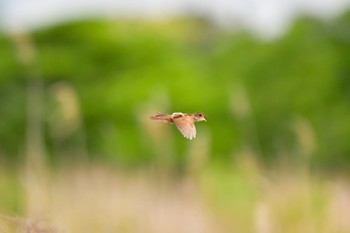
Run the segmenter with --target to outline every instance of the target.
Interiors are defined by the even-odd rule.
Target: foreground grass
[[[22,174],[3,173],[0,180],[1,193],[0,208],[2,215],[0,219],[0,232],[29,232],[33,233],[44,232],[125,232],[166,233],[189,232],[193,233],[230,232],[255,232],[259,233],[280,232],[313,232],[317,233],[350,232],[350,186],[347,179],[327,178],[310,174],[306,169],[280,169],[265,171],[252,161],[246,161],[235,167],[211,166],[199,170],[191,171],[180,177],[157,169],[123,170],[101,166],[87,166],[76,168],[65,167],[54,172],[45,172],[45,176],[26,176]]]

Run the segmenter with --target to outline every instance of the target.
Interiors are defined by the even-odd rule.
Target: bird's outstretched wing
[[[196,129],[192,119],[186,116],[181,116],[183,117],[178,117],[173,119],[173,121],[176,126],[185,138],[192,140],[192,139],[196,137]]]

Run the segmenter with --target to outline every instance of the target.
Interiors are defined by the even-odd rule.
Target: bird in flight
[[[159,113],[155,115],[150,117],[153,120],[158,120],[170,123],[174,123],[175,125],[185,138],[192,140],[192,139],[196,137],[196,131],[195,124],[193,123],[200,121],[206,121],[204,113],[200,112],[197,112],[193,114],[190,114],[178,112],[174,112],[173,114],[169,114]]]

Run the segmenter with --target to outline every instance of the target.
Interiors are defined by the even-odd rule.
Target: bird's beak
[[[204,118],[202,119],[206,122],[208,121]]]

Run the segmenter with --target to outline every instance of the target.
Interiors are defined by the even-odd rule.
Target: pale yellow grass
[[[95,232],[186,233],[254,232],[259,233],[323,233],[343,233],[350,232],[350,186],[345,179],[323,177],[310,174],[306,169],[265,171],[252,164],[243,162],[240,166],[210,166],[194,173],[189,172],[185,175],[180,176],[150,168],[144,169],[121,169],[104,166],[87,166],[59,169],[54,172],[46,173],[45,177],[30,178],[23,176],[19,179],[23,188],[20,195],[23,199],[23,212],[14,214],[5,208],[1,199],[0,232],[10,233],[15,232],[37,233],[51,232],[84,233]],[[6,188],[3,182],[1,189]]]

